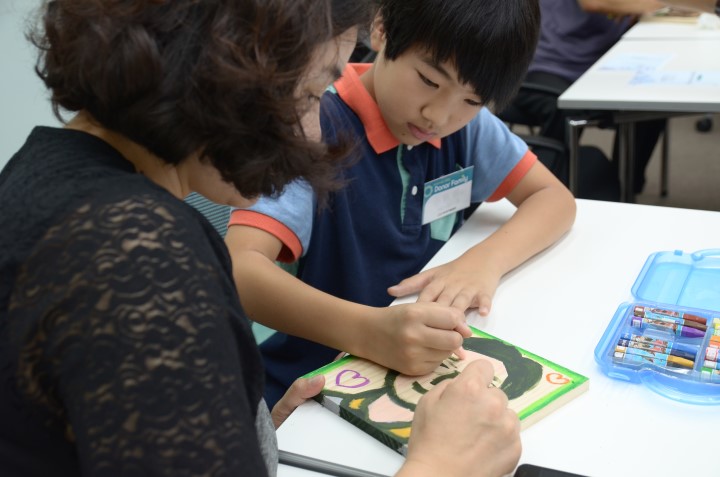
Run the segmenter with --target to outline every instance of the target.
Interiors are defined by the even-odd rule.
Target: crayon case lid
[[[632,288],[632,295],[639,300],[678,305],[715,311],[720,311],[720,249],[708,249],[690,253],[685,253],[679,250],[658,252],[651,254],[646,261]]]
[[[649,256],[634,283],[631,292],[634,301],[620,304],[594,351],[594,358],[605,374],[612,378],[640,384],[668,398],[687,403],[706,405],[720,405],[720,375],[705,373],[703,365],[704,351],[709,344],[710,338],[707,331],[703,338],[681,335],[674,336],[665,329],[649,329],[638,325],[634,310],[637,306],[662,308],[708,318],[708,324],[713,322],[715,316],[720,316],[720,249],[709,249],[687,254],[679,250],[656,252]],[[644,335],[652,340],[672,342],[676,349],[696,355],[692,369],[684,369],[663,364],[661,355],[653,355],[653,361],[645,359],[641,360],[624,354],[639,356],[643,354],[633,350],[618,356],[616,348],[620,338],[629,335]],[[671,353],[666,349],[652,350],[659,353]]]

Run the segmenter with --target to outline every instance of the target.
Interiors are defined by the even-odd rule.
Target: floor
[[[642,194],[636,196],[636,201],[643,204],[720,211],[720,131],[720,114],[709,115],[713,122],[711,130],[707,132],[699,132],[696,128],[696,122],[706,116],[684,116],[670,119],[669,136],[670,145],[669,162],[669,176],[668,193],[666,197],[660,196],[660,146],[656,148],[646,171],[646,184]],[[581,144],[592,144],[598,146],[610,155],[614,132],[589,128],[583,134]]]

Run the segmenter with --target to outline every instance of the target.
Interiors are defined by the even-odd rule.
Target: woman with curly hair
[[[370,23],[370,1],[342,0],[54,0],[43,3],[41,25],[31,36],[41,53],[36,70],[49,89],[54,110],[72,115],[63,128],[36,127],[0,174],[0,338],[0,464],[2,475],[274,475],[278,455],[271,418],[263,400],[263,366],[234,284],[230,259],[223,241],[208,222],[182,199],[194,191],[224,205],[243,206],[259,195],[281,191],[286,183],[301,176],[320,191],[334,188],[336,164],[348,151],[329,149],[317,140],[318,98],[342,70],[354,46],[359,25]],[[519,439],[500,397],[492,395],[465,425],[477,427],[480,418],[501,430],[486,434],[519,451]],[[317,383],[301,382],[276,406],[276,424],[304,398],[319,390]],[[443,407],[425,420],[427,436],[442,440],[442,422],[452,403],[452,392]],[[436,447],[420,430],[417,449]],[[488,379],[488,370],[477,368],[478,380]],[[457,391],[457,400],[473,395]]]
[[[39,27],[30,36],[41,52],[36,70],[50,91],[54,111],[74,114],[63,128],[36,127],[0,175],[0,199],[7,211],[0,219],[0,380],[0,467],[4,475],[154,474],[261,474],[272,464],[273,430],[263,406],[261,362],[235,290],[226,247],[205,220],[181,199],[194,190],[225,204],[246,205],[253,196],[278,190],[301,174],[321,189],[333,186],[334,165],[341,152],[329,151],[299,125],[312,123],[317,114],[313,98],[321,94],[356,42],[357,25],[369,22],[369,2],[348,3],[335,10],[330,0],[145,0],[55,0],[44,4]]]

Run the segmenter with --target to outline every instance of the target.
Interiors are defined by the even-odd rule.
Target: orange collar
[[[398,139],[391,133],[384,120],[377,104],[366,89],[360,79],[360,75],[366,72],[372,64],[348,64],[341,78],[335,82],[334,86],[339,96],[358,116],[364,127],[368,141],[378,155],[401,145]],[[427,142],[439,149],[441,144],[441,138],[435,138]]]

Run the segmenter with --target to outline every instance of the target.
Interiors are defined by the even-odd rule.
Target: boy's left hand
[[[470,308],[477,308],[480,315],[484,316],[489,313],[492,303],[492,299],[497,288],[502,274],[493,272],[485,267],[455,261],[430,269],[403,280],[398,284],[388,288],[388,292],[391,296],[398,297],[419,293],[418,302],[435,302],[465,311]]]

